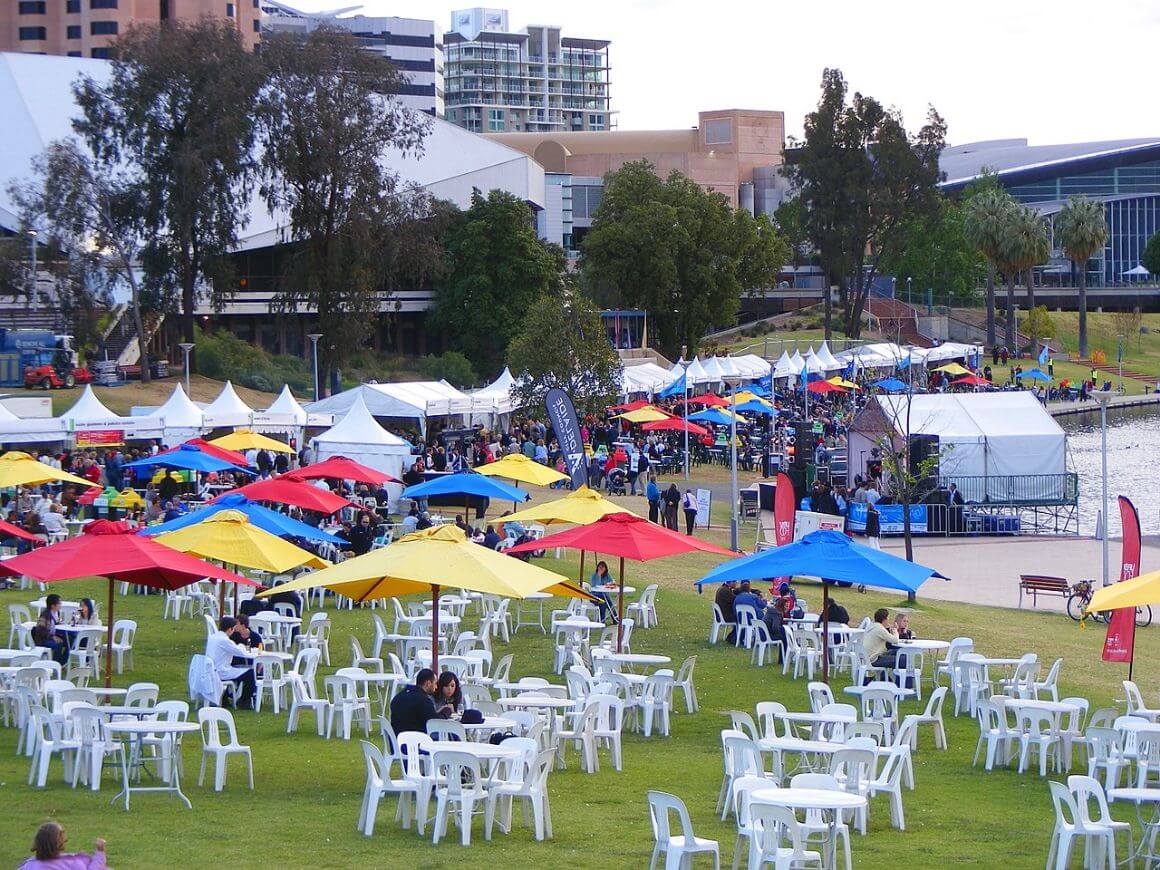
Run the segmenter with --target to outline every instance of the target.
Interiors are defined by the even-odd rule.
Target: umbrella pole
[[[823,628],[823,640],[822,649],[823,653],[822,670],[823,682],[828,684],[829,674],[829,663],[828,659],[829,647],[828,583],[823,579],[823,601],[822,606]]]
[[[224,605],[225,593],[224,580],[217,580],[219,592],[218,596],[219,612],[219,620],[224,614]]]
[[[585,550],[581,550],[580,555],[579,570],[578,585],[582,586],[584,579]]]
[[[437,584],[432,584],[432,602],[433,606],[432,623],[432,669],[438,677],[439,671],[438,665],[439,643],[439,604],[440,586]]]
[[[619,655],[622,651],[623,626],[624,612],[624,559],[623,555],[620,560],[618,599],[617,645],[617,652]]]
[[[105,688],[111,688],[112,648],[113,622],[114,596],[114,581],[112,577],[107,577],[108,584],[107,599],[108,604],[106,617],[107,623],[107,633],[105,653]]]

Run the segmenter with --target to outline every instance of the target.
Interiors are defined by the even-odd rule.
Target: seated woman
[[[606,562],[602,560],[597,563],[596,568],[589,580],[592,594],[596,597],[601,621],[605,620],[611,614],[612,623],[617,624],[618,616],[609,591],[599,590],[598,587],[607,587],[614,586],[616,582],[610,573]]]
[[[450,671],[444,671],[437,680],[434,702],[437,711],[443,718],[451,718],[462,714],[464,707],[463,695],[457,675]]]
[[[100,626],[101,622],[95,611],[95,605],[91,598],[83,598],[77,610],[73,615],[71,619],[71,624],[78,626]]]
[[[46,604],[32,630],[32,636],[33,642],[36,646],[48,648],[51,652],[51,658],[63,666],[66,664],[69,656],[69,647],[66,641],[57,635],[56,626],[59,620],[60,596],[53,594],[46,597]]]

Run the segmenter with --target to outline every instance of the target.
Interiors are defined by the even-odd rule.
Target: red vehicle
[[[24,370],[24,384],[26,388],[38,387],[42,389],[71,388],[79,384],[89,384],[92,380],[92,374],[88,369],[76,365],[75,353],[58,348],[41,352],[28,362]]]

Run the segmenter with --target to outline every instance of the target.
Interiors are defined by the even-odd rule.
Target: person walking
[[[678,531],[678,519],[677,517],[678,507],[681,501],[681,494],[675,483],[672,483],[668,489],[663,493],[662,498],[664,506],[664,525],[672,531]]]
[[[687,488],[682,498],[682,508],[684,513],[686,526],[686,534],[692,537],[695,524],[697,512],[696,496]]]
[[[651,523],[660,524],[661,500],[661,492],[656,482],[656,478],[655,474],[650,474],[648,480],[645,492],[649,507],[649,520]]]
[[[875,504],[871,502],[867,502],[867,513],[865,531],[866,541],[866,545],[877,550],[881,550],[880,541],[880,515]]]

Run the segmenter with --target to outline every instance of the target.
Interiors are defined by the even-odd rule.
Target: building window
[[[719,145],[730,144],[732,141],[732,124],[730,119],[723,119],[721,120],[710,120],[705,122],[705,145]]]
[[[95,59],[108,59],[110,56],[110,50],[107,48],[95,48],[90,51],[90,56]]]
[[[18,34],[19,40],[23,41],[46,40],[46,27],[21,27]]]
[[[90,0],[90,9],[118,9],[118,0]]]
[[[599,114],[590,114],[588,117],[588,125],[590,130],[603,130],[605,125],[604,122],[604,116]]]
[[[69,25],[67,28],[67,38],[71,40],[74,39],[82,39],[82,28],[78,25]]]
[[[43,0],[21,0],[18,5],[18,10],[20,15],[46,14],[46,2]]]
[[[256,33],[261,33],[261,23],[259,19],[255,19],[252,23],[253,27],[253,31]]]
[[[489,132],[498,132],[505,130],[504,110],[500,109],[490,109],[489,113],[488,128]]]
[[[226,16],[232,19],[235,15],[235,7],[233,3],[226,3]]]
[[[90,26],[90,34],[94,36],[105,35],[103,36],[113,35],[117,35],[118,31],[118,22],[114,21],[93,21]]]
[[[67,57],[81,57],[83,56],[82,52],[78,51],[71,51],[67,52]]]
[[[79,14],[81,11],[81,0],[67,0],[66,5],[66,13],[71,14]]]

